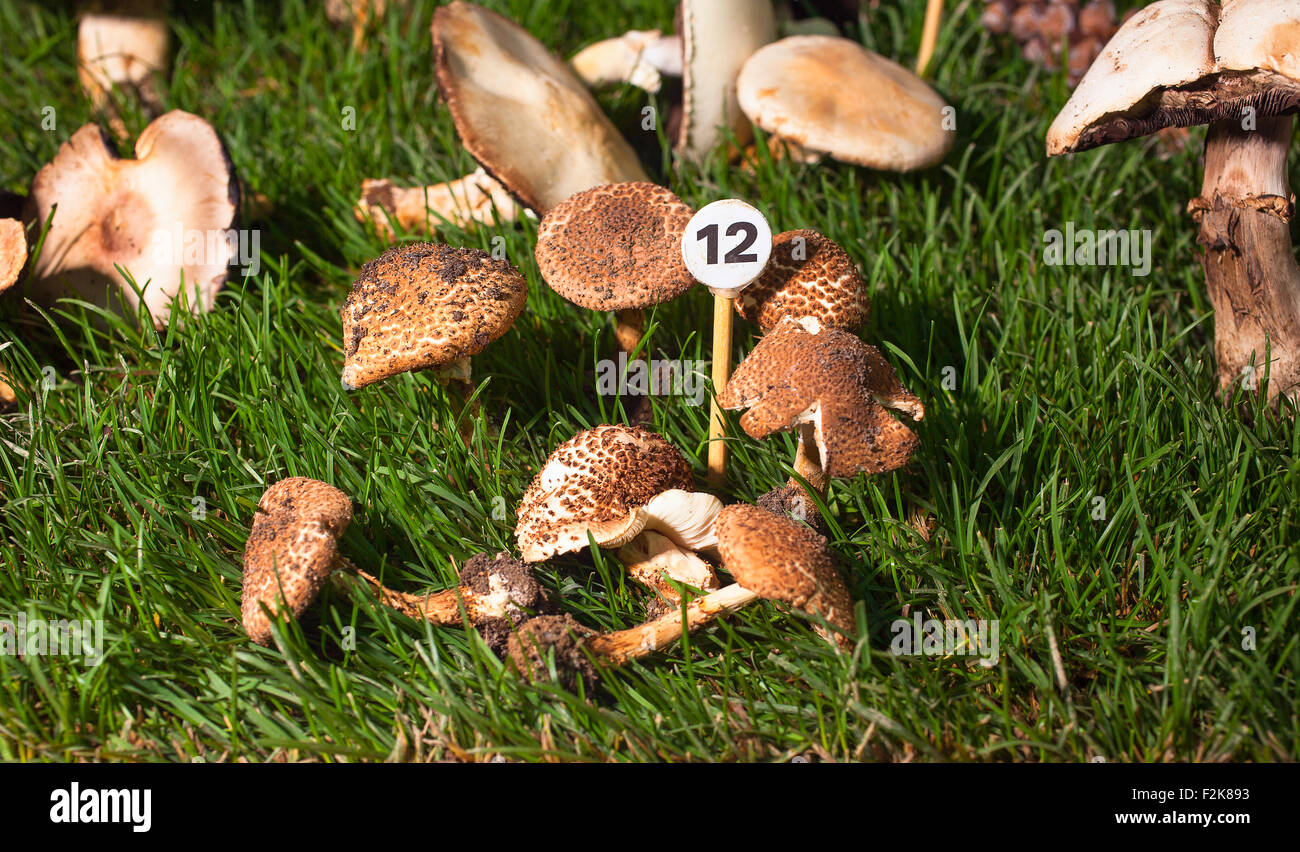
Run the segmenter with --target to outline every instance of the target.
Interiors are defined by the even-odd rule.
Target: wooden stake
[[[921,42],[916,67],[917,75],[923,75],[934,52],[939,32],[943,7],[943,0],[928,0]]]
[[[714,295],[712,374],[715,397],[711,404],[711,416],[709,436],[708,471],[709,482],[717,487],[726,481],[726,446],[724,442],[725,421],[716,397],[722,393],[730,377],[733,316],[732,301],[729,297]]]

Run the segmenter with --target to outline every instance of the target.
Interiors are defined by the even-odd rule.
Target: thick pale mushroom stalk
[[[596,87],[628,83],[653,94],[658,92],[662,85],[662,75],[681,78],[683,71],[683,43],[680,35],[665,36],[658,30],[644,31],[632,30],[621,36],[600,41],[585,48],[573,56],[569,63],[587,86]]]
[[[1268,397],[1284,394],[1294,399],[1300,389],[1300,273],[1293,252],[1289,229],[1294,210],[1287,172],[1287,156],[1293,135],[1294,117],[1259,117],[1255,130],[1243,130],[1239,118],[1211,123],[1207,140],[1202,194],[1189,205],[1199,224],[1199,241],[1205,248],[1204,264],[1209,294],[1214,305],[1217,372],[1220,385],[1228,390],[1234,383],[1249,391],[1268,374]]]
[[[413,233],[429,233],[440,224],[446,223],[467,229],[480,225],[504,224],[516,220],[521,213],[532,216],[531,212],[522,207],[502,184],[479,168],[468,175],[450,182],[423,187],[401,187],[387,180],[366,179],[363,183],[362,194],[353,212],[359,221],[372,221],[380,235],[391,241],[395,235],[392,222]]]

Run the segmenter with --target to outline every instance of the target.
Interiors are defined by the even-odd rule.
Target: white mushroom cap
[[[542,214],[575,193],[597,185],[647,179],[635,152],[617,131],[570,67],[513,21],[474,4],[457,1],[436,10],[432,28],[438,85],[466,150],[527,206]]]
[[[954,133],[944,129],[946,103],[932,88],[910,71],[846,38],[806,35],[785,38],[761,48],[746,61],[738,80],[739,103],[747,116],[764,130],[809,151],[827,154],[838,160],[878,169],[902,172],[928,167],[940,162],[953,143]]]
[[[109,90],[116,88],[137,91],[147,109],[155,114],[161,110],[161,103],[154,84],[154,75],[166,71],[168,63],[170,32],[166,19],[166,0],[134,0],[115,4],[112,11],[88,12],[80,18],[78,30],[78,73],[84,89],[98,110],[110,106]]]
[[[132,311],[139,301],[114,267],[118,265],[131,273],[159,327],[164,325],[184,285],[190,311],[209,311],[237,250],[231,229],[236,228],[239,194],[237,178],[220,138],[209,123],[190,113],[172,110],[149,124],[135,143],[136,160],[120,160],[97,125],[83,125],[35,177],[28,202],[29,216],[43,223],[57,204],[53,221],[31,275],[37,295],[52,299],[68,293],[101,305],[115,289]],[[190,250],[202,238],[202,252]]]
[[[1300,0],[1235,0],[1224,5],[1219,14],[1219,23],[1214,42],[1214,52],[1220,67],[1227,71],[1270,71],[1294,81],[1300,81]]]

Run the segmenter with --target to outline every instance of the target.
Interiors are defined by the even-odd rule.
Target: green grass
[[[321,20],[315,2],[180,4],[166,104],[205,116],[222,132],[245,183],[277,204],[262,222],[262,271],[225,288],[213,313],[158,334],[66,304],[45,312],[9,299],[0,311],[0,370],[12,376],[21,400],[0,419],[0,618],[103,618],[107,658],[93,669],[74,658],[0,656],[0,758],[32,760],[379,760],[383,759],[738,760],[1270,760],[1298,758],[1296,602],[1300,433],[1293,418],[1218,402],[1212,367],[1212,321],[1186,201],[1199,191],[1198,141],[1166,162],[1140,143],[1047,162],[1043,134],[1069,93],[1062,78],[1033,68],[977,26],[979,3],[951,4],[930,79],[957,111],[959,140],[942,168],[902,177],[844,166],[765,161],[751,174],[721,163],[669,171],[657,139],[634,128],[645,96],[629,89],[601,95],[611,114],[633,129],[653,175],[695,206],[732,195],[758,204],[779,230],[814,227],[846,246],[872,281],[872,318],[862,337],[881,346],[928,409],[915,462],[899,474],[834,483],[827,506],[831,540],[857,601],[861,639],[854,654],[836,655],[804,619],[763,603],[647,660],[605,674],[583,694],[519,681],[467,630],[429,627],[331,593],[266,649],[249,643],[239,626],[240,558],[256,502],[267,485],[291,474],[326,479],[353,497],[356,515],[342,546],[352,558],[404,591],[446,587],[470,554],[513,547],[513,508],[548,451],[581,428],[621,418],[595,395],[595,364],[614,347],[610,319],[566,304],[540,281],[531,252],[535,223],[439,235],[449,243],[489,248],[497,235],[530,283],[529,305],[514,329],[473,362],[485,414],[468,453],[451,425],[458,404],[425,375],[404,375],[351,395],[341,390],[340,307],[357,268],[384,248],[349,212],[365,176],[434,183],[472,169],[433,86],[428,2],[389,17],[365,53]],[[91,112],[77,85],[72,13],[11,0],[0,3],[0,189],[19,191]],[[530,3],[492,2],[562,53],[627,28],[671,27],[671,0]],[[539,568],[579,621],[599,629],[637,624],[647,601],[609,554],[577,554]],[[1043,267],[1042,233],[1073,219],[1080,227],[1152,229],[1156,266],[1144,279],[1117,268]],[[918,610],[927,616],[998,619],[1002,660],[986,669],[967,657],[894,657],[889,622]],[[728,500],[751,500],[788,477],[793,440],[750,441],[735,427]],[[652,348],[665,357],[707,358],[710,300],[702,288],[653,314]],[[919,41],[923,3],[884,3],[861,38],[873,49],[910,65]],[[656,426],[703,471],[706,411],[673,399],[656,407]],[[735,356],[752,346],[754,329],[739,325]],[[55,107],[57,129],[41,129],[42,106]],[[346,106],[356,107],[356,130],[341,127]],[[146,119],[127,111],[133,135]]]

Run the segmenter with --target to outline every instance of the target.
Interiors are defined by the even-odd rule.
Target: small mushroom
[[[324,5],[326,18],[335,26],[349,26],[352,32],[352,44],[355,49],[364,49],[366,41],[366,34],[369,27],[384,16],[387,4],[386,0],[325,0]]]
[[[627,182],[596,187],[575,194],[549,211],[539,225],[535,254],[542,277],[555,292],[574,304],[590,310],[615,312],[617,340],[621,349],[631,354],[640,342],[644,322],[642,310],[683,295],[695,282],[681,257],[681,239],[694,211],[668,189],[648,182]]]
[[[207,121],[178,109],[151,121],[135,143],[136,160],[120,159],[98,125],[84,125],[62,146],[54,159],[36,174],[27,203],[27,220],[42,223],[58,208],[29,276],[33,295],[48,301],[68,294],[99,305],[111,305],[117,298],[133,313],[140,299],[117,271],[118,265],[131,273],[156,324],[165,328],[171,311],[182,304],[193,313],[210,310],[237,254],[238,181],[221,139]]]
[[[706,590],[718,588],[712,569],[694,554],[717,545],[711,525],[722,504],[715,496],[694,492],[690,466],[680,452],[659,435],[639,427],[604,425],[580,433],[556,448],[527,489],[517,510],[516,538],[524,562],[537,562],[587,547],[590,536],[600,548],[619,549],[619,556],[635,580],[675,602],[681,597],[663,577]]]
[[[157,76],[167,73],[169,64],[170,34],[166,18],[167,0],[111,0],[99,10],[82,14],[78,27],[78,74],[83,88],[96,110],[108,118],[115,133],[124,139],[126,130],[111,96],[112,89],[134,92],[151,119],[162,113],[162,101],[157,89]]]
[[[853,261],[841,247],[816,231],[804,229],[781,233],[774,238],[771,257],[762,275],[734,300],[736,311],[744,318],[758,324],[764,332],[772,331],[784,318],[814,317],[823,325],[853,331],[865,324],[869,311],[869,297],[866,285]]]
[[[28,251],[25,230],[21,221],[7,218],[0,218],[0,293],[15,284],[27,261]]]
[[[389,590],[338,553],[338,542],[352,518],[351,502],[343,492],[325,483],[297,476],[270,486],[259,502],[244,553],[242,616],[245,630],[254,642],[267,646],[271,640],[271,619],[287,613],[296,618],[314,601],[324,584],[340,572],[357,575],[383,604],[411,617],[446,626],[462,625],[461,606],[470,622],[481,628],[488,643],[501,654],[509,625],[548,602],[528,567],[502,553],[493,558],[480,553],[468,561],[460,573],[459,587],[422,596]]]
[[[413,190],[421,200],[427,192],[434,215],[457,223],[492,222],[490,200],[498,199],[503,189],[540,215],[575,193],[601,184],[647,179],[638,158],[570,68],[515,22],[474,4],[457,1],[435,10],[432,31],[438,88],[450,112],[463,145],[494,182],[473,175],[445,185]],[[414,197],[392,188],[386,190],[394,205],[404,201],[405,222],[396,207],[390,211],[372,186],[372,196],[357,216],[373,215],[381,206],[405,227],[416,227],[428,221],[423,215],[413,218]],[[505,219],[518,209],[497,204],[494,209]]]
[[[800,159],[813,160],[824,153],[838,160],[880,170],[903,172],[930,167],[941,161],[953,144],[955,134],[945,128],[947,103],[914,73],[850,40],[832,36],[806,35],[789,37],[760,48],[745,63],[737,80],[738,103],[753,123],[795,149]]]
[[[568,615],[536,617],[522,622],[508,640],[508,657],[517,670],[532,680],[546,679],[552,659],[562,682],[571,687],[579,675],[594,680],[597,664],[616,666],[648,655],[727,614],[760,599],[782,602],[822,619],[831,626],[816,625],[818,633],[840,649],[851,649],[856,631],[848,589],[832,562],[826,539],[801,524],[744,503],[722,508],[716,519],[718,547],[725,568],[737,582],[688,602],[683,613],[675,609],[634,628],[600,634],[585,628]]]
[[[341,311],[345,361],[341,380],[346,389],[358,389],[402,372],[435,369],[441,377],[467,383],[471,375],[469,359],[507,331],[525,306],[527,282],[515,267],[480,250],[434,243],[417,243],[393,247],[363,266]]]
[[[739,366],[718,400],[728,410],[747,408],[739,423],[752,438],[761,439],[779,431],[798,430],[799,441],[794,470],[817,491],[824,494],[829,478],[850,478],[861,472],[876,474],[904,467],[920,441],[913,432],[889,414],[887,408],[905,412],[918,421],[925,415],[921,401],[904,388],[880,352],[846,331],[827,326],[808,316],[797,320],[787,317],[761,341]]]
[[[1219,383],[1225,393],[1234,384],[1261,389],[1266,371],[1269,400],[1300,397],[1300,276],[1289,233],[1294,210],[1287,163],[1300,101],[1300,15],[1295,4],[1260,0],[1239,0],[1222,4],[1200,0],[1161,0],[1144,7],[1122,25],[1106,45],[1048,131],[1047,152],[1050,157],[1149,135],[1165,128],[1208,124],[1202,193],[1189,204],[1205,253],[1203,263],[1215,320],[1215,350]]]

